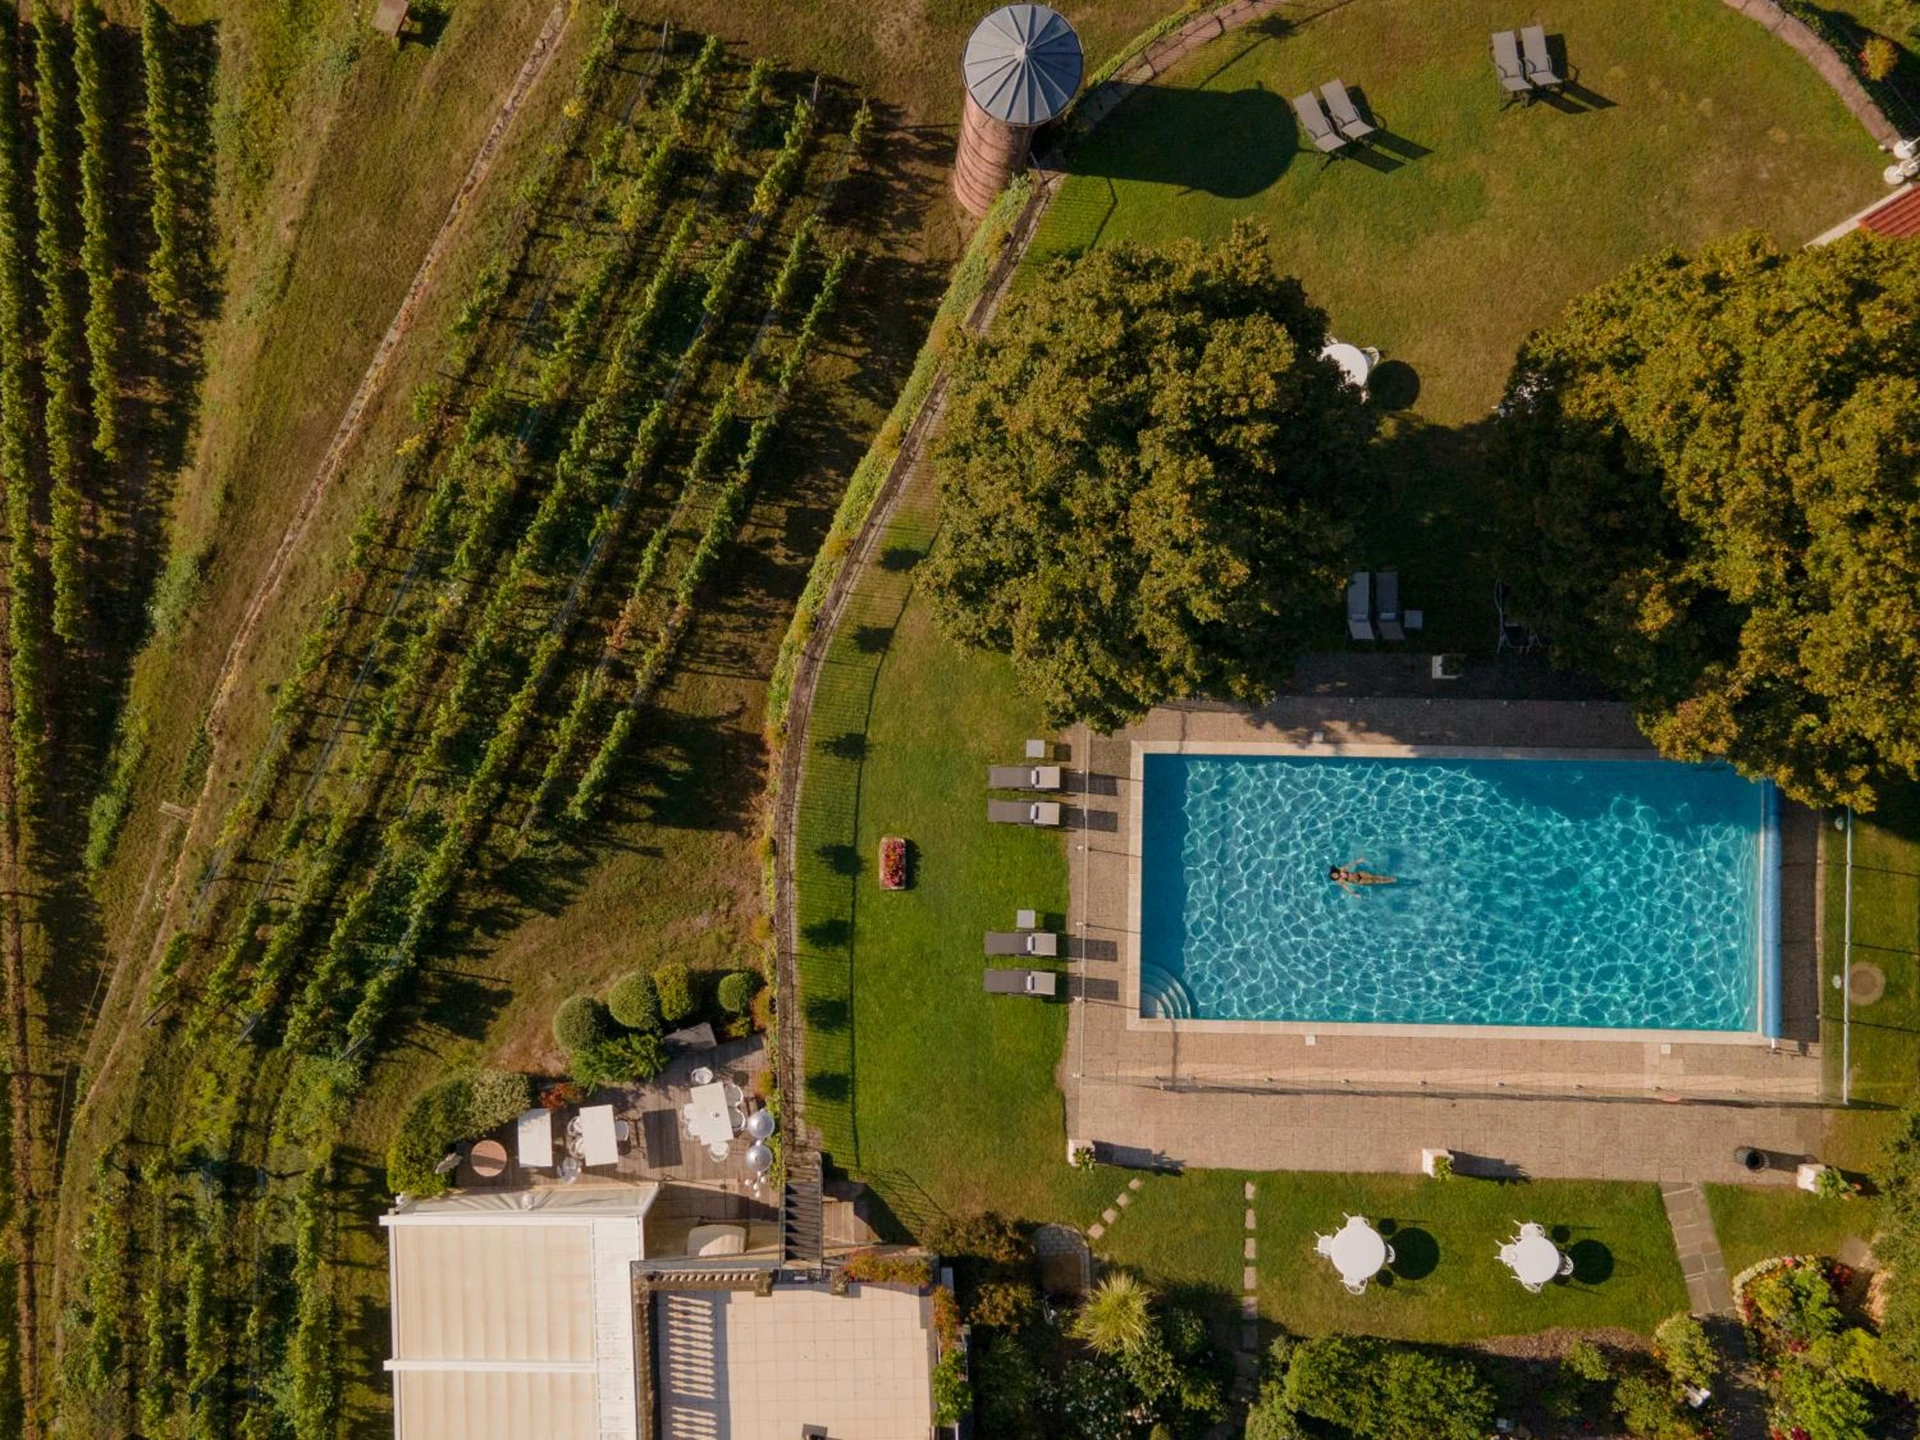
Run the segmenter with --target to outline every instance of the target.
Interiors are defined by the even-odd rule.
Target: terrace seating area
[[[772,1200],[771,1188],[749,1167],[748,1152],[757,1138],[752,1132],[756,1078],[769,1067],[763,1036],[679,1050],[657,1081],[597,1089],[581,1103],[550,1111],[532,1111],[476,1142],[464,1154],[454,1180],[461,1189],[517,1189],[611,1181],[677,1182]],[[730,1133],[725,1140],[690,1133],[687,1112],[716,1088],[723,1102],[721,1113]]]

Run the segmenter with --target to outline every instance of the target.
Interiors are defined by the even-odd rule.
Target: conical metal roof
[[[982,19],[968,41],[962,65],[971,97],[990,116],[1013,125],[1036,126],[1057,117],[1077,90],[1083,73],[1083,56],[1078,36],[1069,23],[1050,7],[1039,4],[1010,4]]]

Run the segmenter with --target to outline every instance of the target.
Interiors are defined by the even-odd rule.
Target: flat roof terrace
[[[1075,1002],[1061,1074],[1071,1136],[1162,1160],[1209,1167],[1410,1170],[1423,1148],[1450,1148],[1523,1173],[1611,1178],[1748,1178],[1733,1161],[1734,1146],[1756,1146],[1787,1159],[1815,1149],[1825,1110],[1818,1032],[1817,887],[1819,824],[1810,811],[1783,805],[1779,832],[1781,1037],[1774,1045],[1747,1035],[1577,1031],[1140,1019],[1139,1001],[1140,758],[1149,751],[1206,753],[1455,754],[1486,757],[1529,751],[1595,758],[1655,758],[1622,704],[1591,702],[1320,696],[1284,697],[1260,712],[1202,703],[1163,708],[1110,738],[1076,730],[1067,738],[1081,795],[1069,852],[1072,893],[1069,918]]]

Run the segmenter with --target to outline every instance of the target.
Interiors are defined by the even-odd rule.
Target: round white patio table
[[[1517,1279],[1530,1290],[1538,1290],[1559,1275],[1562,1263],[1561,1252],[1545,1231],[1538,1228],[1524,1229],[1514,1243],[1510,1254],[1510,1264]]]
[[[1357,389],[1366,390],[1372,366],[1368,355],[1360,347],[1331,339],[1322,350],[1321,357],[1333,360],[1339,367],[1348,383]]]
[[[1350,1286],[1363,1285],[1387,1265],[1387,1248],[1385,1240],[1361,1217],[1349,1217],[1342,1229],[1333,1236],[1327,1255],[1344,1281]]]

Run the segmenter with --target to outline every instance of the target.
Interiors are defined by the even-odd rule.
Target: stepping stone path
[[[1250,1181],[1244,1183],[1242,1295],[1239,1304],[1241,1321],[1240,1345],[1236,1355],[1236,1378],[1232,1396],[1241,1403],[1249,1403],[1256,1395],[1260,1358],[1260,1341],[1255,1200],[1257,1187]],[[1086,1240],[1099,1241],[1131,1204],[1145,1182],[1135,1176],[1095,1223],[1086,1228]],[[1222,1427],[1208,1436],[1210,1440],[1228,1440],[1234,1432],[1228,1427]],[[1036,1234],[1036,1248],[1040,1248],[1041,1235]]]
[[[1721,1387],[1732,1440],[1764,1440],[1768,1434],[1764,1382],[1748,1353],[1743,1328],[1739,1325],[1724,1258],[1701,1188],[1695,1183],[1663,1182],[1661,1192],[1687,1288],[1690,1311],[1702,1320],[1716,1346],[1731,1360]]]
[[[1257,1190],[1253,1181],[1244,1182],[1243,1247],[1240,1348],[1236,1358],[1236,1374],[1235,1397],[1242,1402],[1250,1402],[1254,1397],[1258,1380],[1259,1356],[1258,1284],[1255,1199]]]

